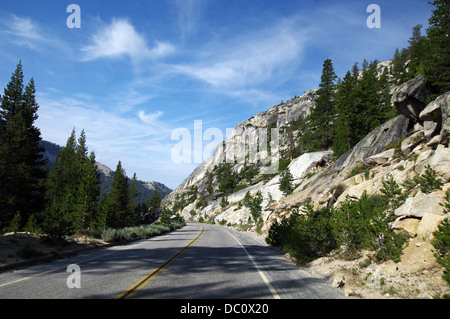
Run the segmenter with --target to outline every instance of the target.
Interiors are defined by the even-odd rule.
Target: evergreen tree
[[[355,144],[356,138],[354,135],[354,127],[356,124],[357,116],[356,97],[358,81],[357,77],[358,73],[356,63],[353,69],[353,76],[348,70],[343,80],[338,86],[336,97],[336,101],[337,117],[335,131],[335,138],[333,146],[334,157],[338,158],[347,151]]]
[[[78,182],[75,178],[78,176],[77,153],[77,148],[75,130],[73,130],[67,141],[65,147],[61,149],[56,158],[53,170],[49,173],[46,186],[47,190],[46,194],[48,205],[45,211],[45,215],[43,223],[43,230],[51,239],[58,240],[62,240],[65,236],[69,236],[75,233],[78,225],[76,212],[77,186]]]
[[[380,93],[381,88],[379,83],[377,71],[377,60],[370,63],[368,68],[363,71],[363,75],[358,85],[356,103],[357,113],[357,117],[354,122],[355,126],[353,127],[355,135],[354,137],[354,141],[359,141],[375,128],[383,122],[383,112],[381,105],[382,97]]]
[[[423,56],[423,71],[425,79],[430,86],[434,94],[429,97],[430,101],[434,99],[439,95],[444,93],[450,90],[450,11],[450,5],[448,0],[436,0],[429,3],[436,7],[435,8],[429,20],[429,27],[427,30],[427,38],[424,44],[426,53]]]
[[[117,228],[125,227],[130,225],[130,217],[129,194],[129,189],[128,180],[125,172],[122,166],[120,161],[119,161],[114,174],[114,180],[113,178],[112,188],[107,200],[107,208],[106,223],[108,227]]]
[[[280,191],[282,191],[285,196],[291,194],[294,189],[293,184],[292,186],[293,178],[293,177],[288,168],[281,173],[280,179],[280,183],[279,187]]]
[[[129,215],[130,224],[134,224],[137,221],[138,217],[138,204],[137,200],[138,194],[138,183],[136,173],[134,173],[131,182],[129,186],[129,205],[130,217]]]
[[[45,218],[43,227],[45,232],[52,238],[57,239],[62,239],[75,233],[85,232],[91,229],[97,228],[102,225],[98,201],[100,192],[99,187],[99,176],[96,169],[95,155],[92,151],[89,156],[84,129],[81,133],[77,144],[75,129],[73,129],[65,147],[61,149],[57,156],[53,170],[50,172],[47,181],[47,194],[48,206],[45,212]]]
[[[394,80],[394,84],[399,84],[403,83],[407,81],[411,78],[405,70],[407,62],[409,58],[409,50],[404,48],[400,52],[397,48],[394,54],[394,56],[392,62],[392,73]]]
[[[36,101],[34,80],[32,78],[24,90],[23,83],[23,70],[20,61],[12,75],[11,79],[4,91],[4,95],[0,97],[0,181],[0,230],[8,225],[16,213],[21,213],[21,220],[25,223],[30,215],[41,211],[44,206],[44,193],[43,182],[45,178],[45,172],[44,167],[46,162],[43,156],[43,149],[38,145],[41,140],[40,130],[33,124],[38,117],[37,113],[39,106]]]
[[[408,70],[411,79],[418,75],[419,73],[423,73],[423,62],[426,49],[425,46],[425,40],[423,36],[422,38],[421,31],[422,25],[420,24],[413,27],[412,35],[408,42],[410,45],[408,49],[410,54],[410,62],[408,66]]]
[[[157,187],[155,185],[155,190],[152,196],[149,206],[150,206],[149,210],[152,211],[156,211],[160,209],[161,205],[161,198]]]
[[[311,136],[307,147],[309,151],[325,150],[330,148],[333,144],[333,127],[336,113],[335,108],[335,84],[337,76],[336,76],[331,59],[326,59],[324,62],[320,86],[319,84],[318,96],[315,102],[315,106],[311,112],[308,125],[311,132]]]
[[[81,219],[80,227],[82,231],[86,231],[90,229],[96,229],[100,228],[102,224],[99,214],[99,206],[98,202],[100,193],[99,183],[100,183],[99,175],[96,169],[95,153],[91,152],[89,158],[83,158],[83,163],[81,166],[81,174],[77,191],[77,210],[78,218]]]

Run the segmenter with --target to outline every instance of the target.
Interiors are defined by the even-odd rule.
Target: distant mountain
[[[137,199],[138,203],[142,203],[146,198],[150,201],[151,197],[152,197],[156,186],[162,199],[167,195],[173,191],[163,184],[155,181],[147,182],[142,181],[138,179],[138,195]],[[114,171],[108,167],[101,163],[97,162],[97,171],[100,176],[100,187],[101,195],[108,193],[111,189],[114,176]],[[47,158],[48,162],[50,168],[53,168],[58,153],[61,148],[61,146],[48,141],[42,140],[39,145],[45,149],[44,153],[44,157]]]

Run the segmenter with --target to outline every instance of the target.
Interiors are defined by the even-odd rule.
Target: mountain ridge
[[[143,203],[145,199],[150,200],[155,190],[155,187],[158,188],[158,191],[161,198],[163,198],[173,191],[171,189],[162,183],[154,181],[145,182],[147,181],[138,180],[138,192],[137,203]],[[111,189],[112,183],[114,176],[114,171],[105,165],[97,161],[96,160],[97,172],[99,173],[100,181],[100,188],[101,196],[108,193]],[[39,145],[44,148],[44,156],[48,161],[49,168],[51,169],[53,166],[59,151],[62,147],[50,141],[42,140]],[[130,178],[127,179],[131,180]]]

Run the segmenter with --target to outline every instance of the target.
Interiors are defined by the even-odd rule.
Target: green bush
[[[44,255],[44,252],[38,249],[32,242],[28,241],[26,241],[23,246],[18,250],[17,255],[21,257],[26,258],[39,257]]]
[[[309,203],[305,204],[301,213],[292,213],[288,219],[283,219],[280,223],[276,222],[270,228],[266,241],[269,244],[282,247],[284,251],[288,252],[300,262],[307,262],[319,257],[325,256],[333,250],[339,248],[344,257],[351,258],[358,256],[358,252],[364,249],[372,249],[375,253],[375,257],[379,260],[389,260],[399,261],[406,238],[402,235],[394,233],[389,227],[387,210],[388,204],[387,197],[380,195],[368,195],[365,191],[359,200],[346,199],[338,209],[330,208],[315,212]]]
[[[292,256],[296,258],[298,263],[308,262],[319,257],[324,256],[332,250],[336,248],[336,242],[333,233],[333,229],[331,216],[332,212],[326,209],[319,212],[314,211],[311,205],[308,203],[304,205],[301,213],[293,212],[288,219],[283,219],[281,223],[275,222],[270,229],[266,242],[272,245],[280,246]]]
[[[440,265],[444,267],[444,273],[443,277],[450,285],[450,223],[449,219],[444,219],[439,225],[437,231],[433,233],[434,237],[432,243],[436,250],[435,256],[437,261]],[[447,204],[449,203],[447,200]],[[446,192],[449,193],[449,191]]]
[[[101,237],[104,241],[109,242],[113,242],[128,241],[136,239],[145,239],[149,238],[180,228],[186,224],[180,221],[176,221],[170,224],[161,224],[143,225],[135,227],[128,227],[117,229],[108,228],[103,230],[101,233]]]
[[[427,165],[424,173],[418,177],[417,177],[413,180],[418,184],[420,188],[423,193],[428,194],[434,191],[434,190],[438,190],[442,189],[443,183],[441,179],[438,176],[436,171],[432,169],[430,165]]]

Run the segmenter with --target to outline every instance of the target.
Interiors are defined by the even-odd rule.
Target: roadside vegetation
[[[309,262],[317,258],[327,256],[333,252],[346,259],[355,259],[360,257],[361,250],[369,250],[373,252],[371,259],[376,262],[390,260],[398,263],[409,236],[402,233],[398,233],[391,229],[390,224],[395,218],[394,213],[395,209],[402,205],[411,194],[419,190],[429,192],[441,189],[442,181],[436,177],[436,173],[429,165],[423,174],[411,180],[407,180],[401,187],[391,176],[384,182],[379,194],[369,195],[365,191],[359,200],[348,197],[338,208],[330,207],[317,211],[308,202],[299,210],[292,211],[289,218],[285,218],[280,222],[274,222],[269,231],[266,240],[268,244],[279,246],[296,259],[298,263]],[[448,266],[448,221],[440,229],[441,234],[436,244],[440,247],[439,252],[442,264]],[[447,192],[447,209],[450,192]]]

